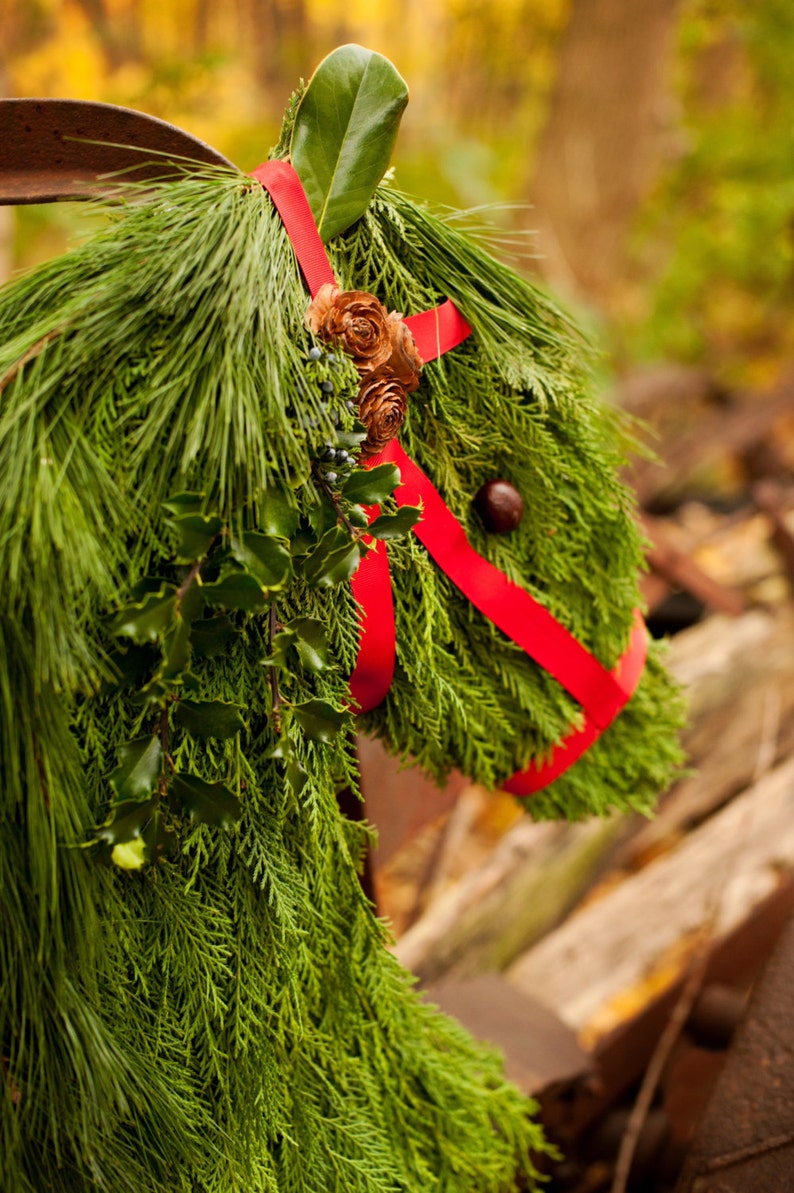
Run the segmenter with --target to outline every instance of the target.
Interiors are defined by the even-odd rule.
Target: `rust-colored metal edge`
[[[794,913],[756,987],[703,1120],[695,1138],[676,1193],[783,1193],[794,1188],[794,961]]]
[[[191,163],[237,168],[210,146],[170,123],[126,107],[78,100],[22,98],[0,100],[0,205],[25,204],[105,196],[114,192],[124,180],[138,182],[182,176]]]

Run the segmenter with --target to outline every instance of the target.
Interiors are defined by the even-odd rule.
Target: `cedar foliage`
[[[293,1191],[510,1190],[519,1171],[532,1181],[530,1149],[543,1147],[528,1101],[502,1079],[499,1059],[418,998],[385,946],[389,937],[362,896],[357,875],[365,831],[339,815],[334,792],[355,779],[350,750],[354,718],[343,710],[357,644],[356,609],[344,575],[355,563],[335,496],[313,465],[326,442],[356,442],[355,371],[347,361],[310,361],[305,291],[282,224],[262,188],[232,172],[204,170],[142,196],[132,186],[102,235],[0,293],[0,538],[2,669],[0,681],[1,1114],[0,1184],[21,1193],[82,1190]],[[616,479],[620,428],[587,394],[576,335],[555,307],[454,226],[389,188],[381,188],[364,219],[328,247],[340,284],[369,290],[406,315],[452,296],[475,329],[467,343],[427,368],[404,429],[404,445],[433,478],[481,552],[536,595],[609,666],[628,640],[640,547],[627,494]],[[555,683],[464,602],[411,536],[389,543],[398,625],[398,672],[386,702],[364,720],[397,751],[411,751],[437,775],[456,765],[490,785],[546,751],[577,721],[577,707]],[[593,750],[529,811],[577,816],[611,807],[645,807],[677,761],[678,699],[655,656],[633,701]],[[529,508],[519,532],[502,541],[487,536],[470,509],[471,494],[495,474],[514,480]],[[291,559],[252,610],[212,588],[242,575],[280,517],[279,549]],[[136,742],[166,759],[138,802],[122,799]],[[277,636],[305,618],[325,626],[328,665]],[[224,731],[190,731],[193,698],[226,716]],[[193,517],[214,528],[191,554],[177,536]],[[335,572],[320,549],[330,533],[344,567]],[[201,506],[181,519],[179,493]]]

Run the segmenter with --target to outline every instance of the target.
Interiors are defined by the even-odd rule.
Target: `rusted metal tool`
[[[109,104],[67,99],[23,99],[0,99],[0,205],[52,202],[67,199],[82,199],[112,194],[124,180],[139,182],[182,175],[190,162],[237,168],[213,148],[174,125],[137,111]]]

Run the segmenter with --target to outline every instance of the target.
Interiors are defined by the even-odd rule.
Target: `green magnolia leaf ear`
[[[388,59],[357,45],[344,45],[320,62],[305,91],[296,115],[289,155],[304,187],[323,242],[349,228],[365,212],[375,190],[389,164],[403,110],[408,102],[408,87]]]

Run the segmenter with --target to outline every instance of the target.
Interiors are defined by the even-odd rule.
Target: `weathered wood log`
[[[766,775],[680,843],[679,847],[612,888],[601,898],[581,908],[561,926],[526,952],[508,971],[511,981],[554,1009],[572,1027],[592,1039],[634,1011],[646,991],[662,988],[676,978],[690,953],[692,940],[710,917],[716,903],[715,933],[719,938],[737,924],[777,885],[781,873],[794,868],[794,758],[788,760]]]
[[[637,830],[629,834],[616,859],[618,864],[633,869],[647,856],[674,843],[681,834],[700,822],[749,785],[760,768],[779,762],[794,752],[794,613],[789,605],[783,605],[771,610],[752,610],[739,620],[716,616],[676,637],[673,647],[670,666],[688,691],[692,724],[686,738],[688,760],[695,773],[676,784],[662,801],[656,817],[650,822],[637,821]]]
[[[503,968],[527,943],[544,935],[575,903],[605,863],[605,858],[622,828],[621,817],[575,825],[521,822],[508,832],[486,864],[465,876],[458,884],[441,895],[398,941],[395,950],[401,962],[425,981],[431,981],[452,970],[463,975]]]

